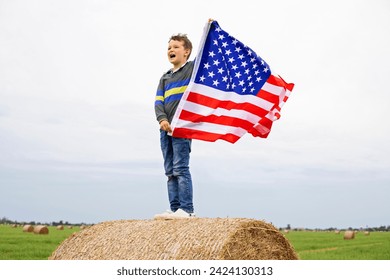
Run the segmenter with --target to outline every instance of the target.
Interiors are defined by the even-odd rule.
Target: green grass
[[[57,230],[56,227],[48,226],[49,234],[37,234],[24,232],[22,227],[13,228],[8,225],[0,225],[0,260],[43,260],[48,259],[52,252],[57,248],[59,244],[73,233],[79,231],[79,227],[73,227],[73,229],[64,228],[64,230]]]
[[[333,232],[290,231],[286,236],[302,260],[390,260],[390,232],[372,232],[368,237],[360,232],[351,240],[343,240],[343,233],[337,234]],[[79,226],[72,229],[57,230],[56,227],[49,227],[49,234],[43,235],[23,232],[22,227],[13,228],[8,225],[0,225],[0,260],[46,260],[58,246],[59,244],[73,233],[79,231]]]

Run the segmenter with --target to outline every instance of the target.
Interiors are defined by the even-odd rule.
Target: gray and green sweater
[[[190,81],[194,65],[194,61],[188,61],[188,62],[181,67],[181,68],[174,72],[170,70],[163,75],[160,80],[157,90],[155,102],[155,112],[157,121],[160,122],[165,119],[171,123],[173,117],[175,113],[181,98],[187,87]]]

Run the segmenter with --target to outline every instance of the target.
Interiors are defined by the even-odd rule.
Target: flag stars
[[[209,43],[208,48],[204,50],[201,60],[201,64],[197,78],[197,82],[217,89],[235,92],[239,94],[256,94],[259,88],[271,71],[266,63],[252,50],[222,30],[218,32],[215,30],[211,30],[214,36]]]
[[[218,69],[218,73],[220,74],[224,74],[222,73],[226,71],[221,67],[221,68]]]

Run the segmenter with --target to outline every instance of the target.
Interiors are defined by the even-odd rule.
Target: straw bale
[[[72,226],[67,226],[68,229],[72,229],[74,227]]]
[[[203,260],[224,260],[275,259],[284,260],[299,259],[290,242],[273,226],[263,221],[241,218],[192,218],[190,219],[162,220],[131,220],[111,221],[100,223],[73,234],[59,245],[49,258],[53,260],[177,260],[190,260],[194,259]]]
[[[355,232],[353,231],[345,231],[344,235],[344,239],[347,240],[354,239],[355,237]]]
[[[370,233],[369,231],[365,231],[364,234],[365,235],[367,236],[371,234]]]
[[[55,228],[58,230],[63,230],[64,229],[63,225],[59,225]]]
[[[33,232],[34,231],[34,227],[31,225],[24,225],[23,228],[23,232]]]
[[[34,229],[34,233],[37,234],[48,234],[49,232],[48,228],[47,227],[43,225],[38,225],[40,226],[36,226]]]
[[[335,234],[340,234],[340,230],[335,230]]]

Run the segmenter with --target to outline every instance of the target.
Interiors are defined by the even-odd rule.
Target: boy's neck
[[[187,62],[186,60],[182,65],[178,66],[174,65],[172,69],[172,71],[173,73],[177,71],[183,67]]]

